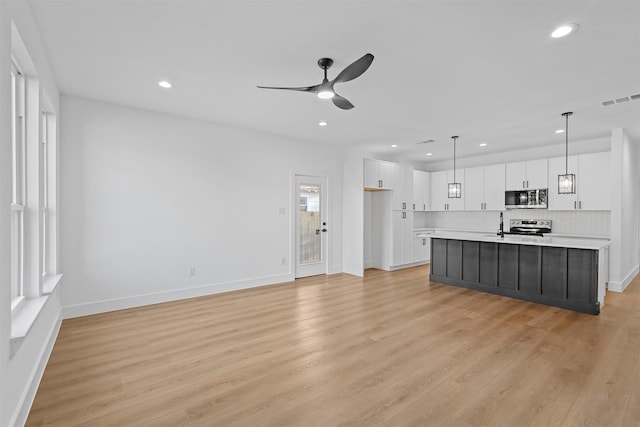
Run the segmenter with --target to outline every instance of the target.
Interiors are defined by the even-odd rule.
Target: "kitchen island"
[[[547,236],[543,237],[506,235],[502,237],[494,234],[447,232],[438,231],[431,236],[431,256],[430,281],[462,287],[597,315],[604,304],[606,283],[608,276],[608,240]]]

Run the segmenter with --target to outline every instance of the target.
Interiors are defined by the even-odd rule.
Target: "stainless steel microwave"
[[[528,190],[506,191],[505,194],[505,207],[508,209],[547,209],[547,199],[548,189],[536,189],[534,190]]]

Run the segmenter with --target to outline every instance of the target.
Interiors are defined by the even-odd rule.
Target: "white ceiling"
[[[574,111],[569,123],[570,142],[609,137],[612,128],[625,127],[636,141],[640,141],[640,100],[603,107],[602,101],[640,93],[640,1],[329,1],[162,1],[30,0],[61,89],[65,93],[307,140],[346,146],[360,146],[377,153],[398,153],[409,161],[426,161],[426,151],[434,152],[430,162],[451,158],[450,135],[459,135],[458,156],[464,157],[564,143],[564,137],[553,132],[564,127],[563,111]],[[345,112],[309,93],[257,89],[255,85],[304,86],[320,83],[323,71],[315,64],[321,56],[335,59],[329,78],[368,51],[376,56],[371,67],[362,77],[335,87],[356,106]],[[551,39],[550,32],[562,23],[579,23],[579,31],[565,39]],[[170,91],[158,88],[157,82],[165,78],[175,85]],[[428,138],[437,141],[427,146],[415,144]],[[316,124],[323,119],[330,124],[323,128]]]

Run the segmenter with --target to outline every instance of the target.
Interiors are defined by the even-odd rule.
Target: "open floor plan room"
[[[65,320],[54,348],[28,420],[27,426],[125,425],[130,426],[390,425],[475,426],[570,426],[583,425],[632,426],[640,422],[640,278],[622,294],[610,293],[599,317],[427,281],[427,265],[392,272],[366,270],[364,278],[343,274],[314,277],[277,285]]]

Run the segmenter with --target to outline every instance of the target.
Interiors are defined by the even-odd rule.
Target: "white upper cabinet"
[[[413,210],[413,180],[414,176],[413,174],[414,170],[413,166],[401,164],[394,164],[394,172],[393,179],[394,185],[393,189],[392,206],[392,210]]]
[[[602,152],[582,155],[578,156],[578,173],[576,180],[578,184],[579,208],[585,210],[611,210],[611,204],[612,183],[611,176],[611,152]]]
[[[558,194],[558,175],[565,174],[565,168],[570,173],[576,174],[578,177],[578,160],[577,156],[569,156],[568,161],[568,167],[564,157],[553,158],[549,159],[549,170],[548,179],[549,183],[548,200],[548,210],[572,210],[577,209],[577,194]],[[576,188],[580,189],[580,184],[578,183]]]
[[[485,167],[485,210],[505,210],[505,164],[499,164]]]
[[[369,189],[390,190],[394,188],[393,182],[394,172],[394,163],[390,162],[371,159],[364,159],[364,187]]]
[[[548,188],[548,163],[547,159],[542,159],[533,161],[506,163],[506,190],[541,189]]]
[[[483,167],[467,168],[464,172],[465,180],[467,184],[467,189],[464,195],[465,199],[465,210],[469,211],[486,210],[504,210],[505,174],[505,164],[499,164]]]
[[[467,180],[467,184],[465,194],[465,210],[470,211],[484,210],[485,194],[485,168],[483,167],[465,168],[465,177]]]
[[[437,172],[431,173],[430,198],[432,211],[457,210],[464,210],[465,197],[468,192],[465,183],[465,171],[463,169],[455,171],[455,181],[461,184],[461,188],[462,198],[448,198],[448,183],[454,182],[454,175],[453,170]]]
[[[430,199],[429,195],[430,191],[430,173],[425,171],[415,170],[413,172],[413,211],[429,211]]]
[[[558,194],[558,175],[565,174],[566,165],[565,157],[561,157],[549,159],[549,192],[548,196],[549,210],[611,210],[611,169],[610,162],[611,152],[603,152],[573,156],[568,157],[568,173],[576,174],[576,194]]]

